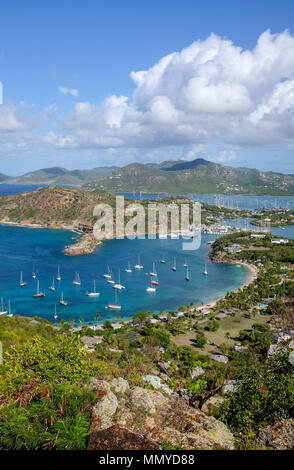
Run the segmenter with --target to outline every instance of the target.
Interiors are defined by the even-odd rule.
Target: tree
[[[207,340],[203,332],[198,332],[196,336],[196,344],[199,348],[203,349],[207,342]]]

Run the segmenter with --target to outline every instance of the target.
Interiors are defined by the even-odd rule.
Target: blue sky
[[[101,165],[126,164],[133,161],[152,162],[173,158],[195,158],[199,156],[227,164],[294,173],[293,107],[294,49],[294,2],[285,0],[276,1],[171,1],[99,1],[85,0],[11,1],[1,5],[0,52],[0,80],[3,84],[4,103],[0,108],[0,172],[17,174],[43,167],[56,165],[71,168],[89,168]],[[157,65],[162,60],[168,63],[163,72]],[[204,65],[202,57],[216,51]],[[248,64],[242,50],[251,53]],[[196,40],[199,44],[199,51],[192,46]],[[162,59],[174,53],[172,60]],[[256,49],[259,36],[262,44]],[[246,67],[251,67],[251,74],[246,72]],[[142,75],[130,73],[145,71]]]

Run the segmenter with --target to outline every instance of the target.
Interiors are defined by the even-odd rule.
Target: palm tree
[[[118,322],[119,322],[121,317],[119,316],[121,315],[117,315],[116,320]]]
[[[100,315],[98,312],[95,316],[95,320],[97,323],[100,317]]]
[[[82,324],[84,320],[83,317],[80,317],[79,319],[79,323]]]

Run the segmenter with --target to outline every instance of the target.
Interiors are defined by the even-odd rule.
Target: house
[[[159,322],[159,320],[154,318],[151,318],[150,321],[151,324],[155,324]]]
[[[164,322],[167,322],[168,318],[166,314],[160,314],[159,317],[160,320]]]
[[[185,315],[185,313],[183,312],[175,312],[174,315],[176,318],[184,317]]]
[[[117,329],[119,329],[123,327],[123,325],[119,323],[114,323],[116,322],[112,323],[111,324],[112,328],[116,330]]]
[[[265,234],[257,233],[252,233],[250,236],[251,239],[264,239],[266,235]]]
[[[289,243],[289,240],[287,239],[273,239],[272,242],[272,244],[285,244]]]

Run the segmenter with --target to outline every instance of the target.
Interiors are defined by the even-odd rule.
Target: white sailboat
[[[108,308],[114,310],[121,310],[122,307],[121,306],[118,302],[118,298],[117,291],[115,291],[115,303],[107,304],[109,305],[105,308]]]
[[[92,292],[86,292],[86,295],[92,297],[97,297],[101,294],[100,293],[96,291],[96,282],[94,279],[94,287]]]
[[[56,321],[58,317],[56,308],[56,304],[55,303],[54,317],[55,322]]]
[[[33,268],[32,277],[34,279],[36,279],[35,267]]]
[[[8,310],[6,309],[3,297],[1,297],[1,308],[0,315],[4,315],[8,313]]]
[[[148,273],[151,275],[149,276],[157,277],[157,275],[155,263],[153,263],[153,268],[152,272]]]
[[[21,270],[20,275],[20,285],[19,283],[20,287],[22,287],[26,286],[26,282],[23,281],[23,273]]]
[[[56,278],[58,282],[59,281],[61,280],[60,270],[60,267],[58,265],[57,276]]]
[[[174,256],[174,261],[172,269],[174,271],[176,271],[176,259]]]
[[[134,268],[140,270],[138,269],[143,269],[144,266],[141,264],[140,256],[138,256],[138,262],[134,267]]]
[[[53,275],[52,284],[49,288],[51,291],[55,291],[55,286],[54,277]]]
[[[128,266],[125,270],[125,272],[130,273],[132,273],[132,271],[131,267],[130,262],[128,262]]]
[[[44,293],[39,290],[39,281],[38,279],[37,284],[36,294],[33,295],[34,298],[45,297],[45,293]]]
[[[189,269],[187,264],[186,269],[186,274],[185,278],[188,282],[190,280],[189,275]]]
[[[64,306],[67,306],[67,301],[64,300],[63,292],[61,292],[60,304]]]
[[[9,299],[8,301],[8,312],[7,316],[12,317],[13,315],[11,311],[11,304]]]
[[[107,273],[106,273],[102,276],[105,277],[107,279],[111,279],[112,277],[111,272],[108,264],[107,267]]]
[[[204,275],[208,275],[207,266],[205,262],[205,265],[203,273]]]
[[[150,282],[150,286],[147,286],[146,288],[146,292],[156,292],[156,288],[152,286],[152,278],[151,276]]]
[[[113,285],[115,284],[115,281],[113,279],[113,273],[111,269],[110,274],[111,278],[107,280],[107,283]]]
[[[187,262],[187,258],[185,258],[185,261],[183,266],[186,267],[188,266]]]
[[[163,256],[160,260],[160,263],[164,264],[165,262],[166,264],[165,255],[163,252]]]
[[[81,284],[81,282],[80,277],[78,272],[75,273],[75,278],[73,282],[74,285],[80,286]]]
[[[115,289],[119,289],[120,290],[125,289],[125,285],[124,287],[120,282],[120,269],[118,272],[118,282],[113,285],[113,286]]]

